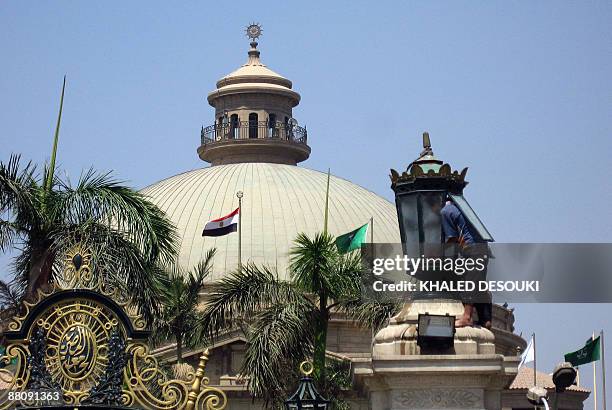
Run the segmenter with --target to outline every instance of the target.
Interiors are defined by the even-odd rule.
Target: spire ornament
[[[423,132],[423,150],[420,155],[420,159],[421,158],[428,155],[433,157],[433,150],[432,150],[430,137],[428,132]]]
[[[391,169],[390,174],[393,189],[397,192],[411,192],[424,185],[431,186],[433,178],[443,185],[445,189],[452,193],[461,193],[463,189],[468,182],[464,180],[468,169],[464,168],[461,172],[452,170],[450,165],[436,158],[433,151],[430,136],[428,132],[424,132],[422,136],[422,141],[423,149],[416,160],[410,163],[406,170],[400,174],[397,170]]]
[[[258,23],[251,23],[246,29],[246,36],[252,40],[254,42],[263,34],[263,30],[261,25]]]

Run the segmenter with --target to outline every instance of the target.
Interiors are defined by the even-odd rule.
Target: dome
[[[220,79],[217,83],[217,87],[220,88],[232,84],[243,82],[258,82],[282,85],[288,88],[292,87],[292,82],[270,69],[259,60],[259,55],[255,58],[250,58],[248,62],[235,71]]]
[[[171,177],[145,188],[142,193],[162,209],[177,227],[180,239],[179,266],[189,270],[199,262],[208,249],[217,247],[211,281],[217,280],[237,268],[238,232],[219,237],[202,237],[201,233],[206,222],[228,214],[238,207],[237,191],[244,191],[241,220],[242,226],[242,261],[263,264],[276,268],[281,278],[287,278],[288,253],[298,233],[303,232],[311,235],[323,230],[324,209],[327,174],[291,165],[264,163],[239,163],[198,169]],[[333,236],[346,233],[374,219],[374,243],[399,243],[400,239],[395,206],[390,202],[363,188],[344,179],[332,176],[330,182],[329,221],[328,230]]]
[[[258,43],[254,41],[250,43],[251,47],[248,53],[248,59],[246,63],[236,70],[217,81],[215,90],[208,95],[208,102],[214,106],[216,100],[227,95],[246,94],[250,93],[279,95],[289,99],[291,106],[296,106],[300,100],[300,95],[296,92],[292,90],[292,82],[288,79],[275,72],[262,63],[260,59],[260,51],[256,48]]]

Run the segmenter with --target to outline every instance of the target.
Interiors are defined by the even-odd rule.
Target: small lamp
[[[309,376],[312,374],[314,368],[311,362],[305,361],[300,364],[300,370],[303,375],[300,380],[297,390],[285,401],[285,410],[328,410],[330,403],[330,401],[324,398],[315,388],[313,378]]]
[[[558,393],[562,392],[572,385],[573,385],[576,379],[577,373],[576,369],[568,362],[563,362],[556,366],[553,372],[552,379]]]
[[[434,347],[440,349],[446,349],[450,348],[454,345],[455,323],[455,317],[448,315],[431,315],[426,313],[418,315],[418,326],[417,345],[422,348]]]
[[[527,398],[530,403],[535,406],[539,406],[544,405],[546,410],[550,409],[549,408],[548,399],[548,393],[546,389],[542,387],[534,386],[529,389],[527,394]]]

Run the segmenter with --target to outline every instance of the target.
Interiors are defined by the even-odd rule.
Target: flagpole
[[[537,387],[537,370],[536,351],[536,339],[535,332],[532,333],[533,347],[534,364],[533,371],[533,377],[534,387]],[[535,410],[538,407],[534,407]]]
[[[536,351],[536,340],[535,331],[532,335],[533,341],[534,361],[534,376],[533,374],[534,380],[534,386],[537,386],[537,378],[536,374],[537,368]]]
[[[370,221],[370,246],[372,251],[371,254],[373,260],[375,258],[374,249],[374,220],[373,216],[371,216]]]
[[[243,217],[242,202],[243,192],[239,190],[236,194],[237,197],[239,202],[239,207],[238,230],[238,267],[241,268],[242,266],[241,252],[242,222]]]
[[[593,378],[593,383],[594,403],[594,410],[597,410],[597,390],[596,371],[596,365],[595,361],[592,362]],[[595,334],[593,331],[592,336],[592,340],[595,340]]]
[[[327,233],[328,227],[328,216],[329,210],[328,212],[329,200],[330,180],[330,168],[328,168],[327,180],[326,191],[325,201],[324,220],[324,233]]]
[[[606,379],[605,377],[606,373],[605,362],[604,339],[604,333],[603,328],[600,333],[600,350],[601,356],[602,378],[602,386],[603,392],[602,396],[603,400],[603,410],[606,410]]]

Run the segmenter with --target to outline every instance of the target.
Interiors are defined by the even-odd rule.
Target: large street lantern
[[[328,410],[330,403],[330,401],[324,398],[315,388],[313,378],[310,376],[313,371],[313,365],[309,362],[303,362],[300,367],[300,371],[304,374],[301,378],[297,389],[285,402],[285,410]]]
[[[447,200],[452,201],[460,210],[481,242],[493,241],[492,237],[484,225],[480,220],[463,195],[463,191],[468,182],[464,179],[468,168],[464,168],[461,172],[452,170],[450,165],[436,158],[431,147],[429,133],[423,133],[423,150],[417,160],[413,161],[403,174],[391,169],[391,186],[394,191],[404,254],[412,257],[424,255],[433,256],[432,252],[443,252],[444,237],[441,224],[440,211]],[[432,294],[425,298],[439,297],[439,294]]]

